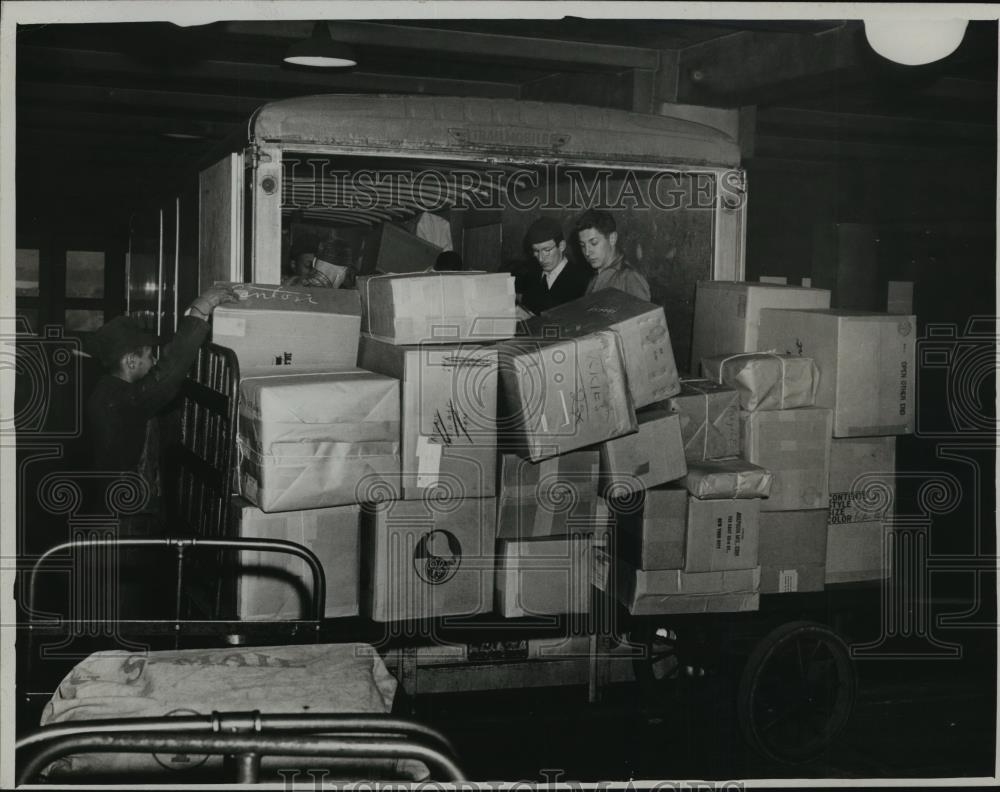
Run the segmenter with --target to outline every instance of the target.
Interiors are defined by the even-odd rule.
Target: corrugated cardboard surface
[[[243,296],[240,302],[220,305],[212,313],[212,342],[233,349],[242,369],[261,367],[280,367],[284,370],[319,365],[327,366],[332,370],[354,368],[357,364],[357,350],[361,319],[360,298],[355,290],[271,286],[254,284],[235,284],[234,288]]]
[[[686,490],[673,487],[658,487],[647,490],[641,500],[631,498],[607,501],[615,519],[615,550],[620,558],[635,568],[647,570],[683,568],[688,498]]]
[[[538,338],[548,338],[553,330],[564,338],[577,338],[601,330],[613,330],[619,334],[623,345],[623,354],[631,397],[637,409],[667,398],[679,392],[680,384],[665,314],[663,308],[616,289],[604,289],[556,307],[527,322],[527,332]]]
[[[498,522],[498,536],[511,539],[558,536],[597,530],[608,522],[605,511],[603,525],[598,516],[599,499],[597,489],[599,458],[597,449],[585,449],[534,463],[507,452],[500,456],[500,482]]]
[[[688,506],[684,571],[701,573],[743,570],[758,566],[758,556],[760,499],[705,500],[689,496]]]
[[[682,381],[681,392],[667,401],[669,408],[679,416],[681,433],[686,459],[692,461],[729,457],[739,454],[740,448],[739,397],[735,390],[706,379]]]
[[[500,370],[499,428],[501,444],[515,447],[526,457],[537,461],[636,432],[637,426],[635,414],[627,389],[621,353],[621,341],[613,331],[601,331],[581,338],[550,342],[519,339],[498,344]]]
[[[890,558],[884,553],[885,533],[888,527],[879,522],[845,523],[828,526],[827,545],[826,584],[884,579],[891,574]]]
[[[472,615],[492,610],[494,588],[494,558],[496,498],[431,501],[395,501],[364,508],[362,524],[363,558],[363,612],[376,622],[434,618],[449,615]]]
[[[692,366],[697,365],[701,359],[717,355],[763,350],[769,347],[758,346],[758,332],[762,308],[830,308],[830,294],[828,290],[758,283],[725,281],[699,281],[697,285],[692,348]]]
[[[232,505],[234,536],[241,538],[261,538],[287,540],[303,545],[317,555],[322,564],[326,579],[325,617],[330,618],[359,615],[360,533],[360,507],[355,505],[272,514],[266,514],[240,498],[235,498]],[[307,563],[293,556],[263,551],[244,551],[239,554],[241,572],[238,581],[235,617],[242,620],[307,618],[312,588],[312,577]]]
[[[745,353],[710,357],[702,360],[702,373],[709,378],[734,389],[739,393],[741,407],[747,411],[786,409],[814,405],[819,378],[818,370],[811,358],[766,353]]]
[[[495,610],[504,617],[514,617],[589,612],[592,580],[591,535],[584,536],[527,540],[500,540],[497,544],[497,560]]]
[[[513,276],[503,273],[433,272],[427,273],[374,276],[359,279],[363,321],[362,330],[377,338],[398,344],[477,342],[510,338],[515,334],[515,297]]]
[[[238,448],[241,494],[264,511],[271,512],[324,507],[399,497],[399,381],[371,372],[356,370],[330,373],[251,376],[241,380]]]
[[[689,493],[700,499],[768,498],[772,487],[773,477],[770,471],[739,458],[723,460],[714,460],[689,463],[687,475],[682,479],[681,483]]]
[[[761,593],[821,591],[825,582],[828,510],[823,509],[813,510],[774,512],[763,512],[760,517],[759,551],[758,558],[761,568]]]
[[[362,335],[358,360],[364,368],[396,378],[402,382],[402,493],[404,499],[420,498],[430,491],[452,497],[488,497],[495,494],[497,432],[496,428],[497,368],[497,350],[470,344],[458,346],[434,345],[395,345]]]
[[[681,478],[688,471],[680,427],[680,417],[662,406],[654,406],[636,412],[638,433],[606,442],[600,446],[601,476],[600,490],[603,497],[617,497],[637,492]]]
[[[745,412],[741,414],[743,429],[743,457],[753,463],[770,470],[774,477],[770,496],[762,502],[762,511],[794,510],[827,508],[829,504],[828,480],[829,476],[832,413],[828,408],[808,407],[789,410]]]
[[[898,315],[838,310],[822,311],[763,311],[759,347],[813,358],[821,374],[815,404],[834,409],[833,436],[838,437],[893,435],[913,432],[916,326],[915,317]]]

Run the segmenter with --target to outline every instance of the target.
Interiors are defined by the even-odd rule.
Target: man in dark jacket
[[[561,226],[550,218],[542,217],[534,222],[528,229],[525,242],[540,265],[540,275],[529,276],[522,298],[522,306],[536,314],[580,297],[585,293],[591,274],[575,267],[568,261],[565,254],[566,246]]]

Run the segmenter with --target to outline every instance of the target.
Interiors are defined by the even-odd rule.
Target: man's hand
[[[189,309],[192,314],[198,316],[204,320],[208,319],[215,307],[222,303],[235,302],[239,300],[238,296],[232,288],[212,287],[203,292],[200,296],[193,301]]]

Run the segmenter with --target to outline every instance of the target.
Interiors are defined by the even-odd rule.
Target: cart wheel
[[[750,746],[772,760],[792,763],[805,761],[820,754],[839,737],[847,724],[854,706],[857,682],[856,671],[844,641],[828,627],[814,622],[797,621],[783,624],[761,639],[751,653],[742,674],[737,694],[737,715],[740,728]]]

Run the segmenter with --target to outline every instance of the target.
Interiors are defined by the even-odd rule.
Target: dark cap
[[[564,239],[563,231],[561,225],[553,219],[545,217],[541,217],[532,223],[529,227],[526,233],[525,240],[526,244],[530,246],[552,240],[558,242]]]
[[[112,368],[116,366],[124,354],[145,346],[155,346],[157,342],[155,338],[141,327],[137,321],[127,316],[118,316],[105,324],[90,336],[87,345],[87,352],[98,359],[107,367]]]

